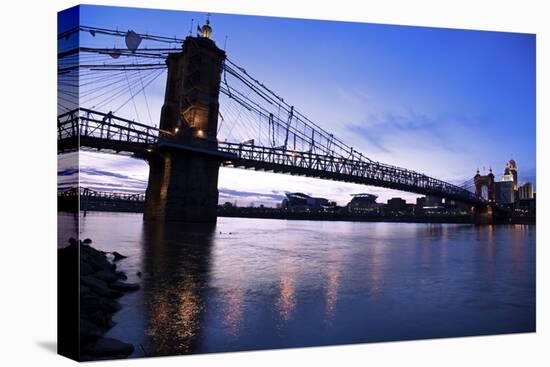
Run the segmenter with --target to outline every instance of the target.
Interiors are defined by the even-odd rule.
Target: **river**
[[[119,268],[127,272],[130,282],[139,282],[142,288],[119,299],[123,307],[113,318],[117,324],[106,335],[134,344],[136,350],[132,356],[181,354],[263,349],[524,332],[535,331],[535,225],[480,226],[447,224],[333,222],[232,218],[219,218],[216,226],[180,225],[157,227],[144,225],[141,214],[88,212],[81,220],[80,236],[93,238],[93,247],[107,251],[117,251],[129,257],[119,262]]]

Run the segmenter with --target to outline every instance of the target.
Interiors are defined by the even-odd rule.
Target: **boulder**
[[[99,360],[117,358],[127,358],[134,350],[134,346],[115,339],[102,337],[103,333],[115,325],[112,319],[113,314],[121,309],[121,305],[113,298],[121,297],[124,291],[138,290],[140,285],[122,282],[118,279],[128,279],[124,273],[116,270],[116,265],[111,262],[104,251],[99,251],[90,246],[92,241],[88,239],[81,241],[71,239],[71,245],[58,250],[58,261],[74,264],[75,271],[77,263],[74,261],[80,253],[80,360]],[[113,252],[114,262],[127,257],[117,252]]]
[[[115,291],[117,290],[110,289],[106,282],[100,279],[94,277],[94,276],[89,275],[87,276],[81,276],[80,280],[82,284],[88,287],[88,288],[99,296],[115,298],[121,296],[120,292]]]
[[[81,261],[80,264],[80,275],[83,276],[84,276],[92,274],[94,270],[93,269],[87,262],[83,261]]]
[[[113,258],[114,256],[114,261],[118,261],[123,259],[128,257],[121,254],[116,251],[114,251],[113,253],[112,251]]]
[[[111,283],[117,280],[118,277],[117,277],[116,273],[109,270],[100,270],[93,274],[95,278],[97,278],[104,281],[108,283]]]
[[[88,257],[87,261],[92,268],[96,271],[104,270],[108,271],[113,270],[113,264],[110,263],[106,258],[106,257],[100,254],[90,254]]]
[[[99,309],[96,309],[91,311],[84,316],[92,323],[104,331],[109,330],[113,325],[112,320],[110,315]]]
[[[107,298],[102,298],[100,307],[107,312],[111,313],[115,313],[121,309],[121,305],[115,300]]]
[[[89,293],[91,292],[90,288],[89,288],[82,284],[80,284],[80,290],[79,288],[80,296],[91,294]]]

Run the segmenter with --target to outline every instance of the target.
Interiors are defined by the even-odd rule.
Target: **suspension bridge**
[[[207,23],[197,36],[189,36],[184,39],[86,26],[80,26],[58,35],[58,154],[86,150],[127,155],[148,161],[150,170],[146,199],[145,219],[214,221],[218,197],[217,188],[218,170],[220,166],[249,169],[375,186],[440,197],[465,203],[479,208],[487,206],[487,200],[472,192],[473,179],[457,185],[408,169],[377,162],[342,141],[312,120],[228,57],[210,38],[211,28]],[[155,108],[154,91],[165,87],[163,108]],[[114,39],[124,46],[104,47]],[[161,76],[167,81],[164,87]],[[160,121],[158,128],[154,121]]]

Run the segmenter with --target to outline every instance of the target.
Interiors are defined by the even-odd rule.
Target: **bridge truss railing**
[[[155,144],[160,136],[173,136],[171,132],[160,129],[126,119],[115,116],[111,113],[106,113],[80,108],[81,109],[70,111],[58,116],[58,139],[60,140],[75,137],[75,136],[100,139],[108,141],[115,141],[131,143]]]
[[[78,110],[73,110],[62,114],[58,116],[58,140],[62,140],[72,138],[78,136],[79,121],[78,114]]]
[[[314,153],[309,151],[300,151],[238,143],[218,142],[217,152],[222,152],[231,155],[234,159],[227,159],[221,164],[229,166],[256,168],[262,165],[269,165],[282,172],[287,171],[291,173],[300,170],[306,175],[359,183],[361,182],[379,186],[441,196],[473,203],[482,203],[483,199],[463,188],[412,170],[375,162]],[[91,143],[96,148],[108,148],[110,144],[120,142],[126,144],[125,149],[137,150],[152,147],[160,141],[159,137],[173,137],[174,133],[114,116],[109,113],[103,113],[86,109],[81,109],[58,116],[58,135],[60,139],[78,136],[83,147],[89,144],[85,138],[92,138],[100,140],[101,144]],[[182,150],[187,148],[182,145]]]
[[[119,200],[128,201],[145,202],[145,193],[136,193],[114,192],[108,192],[98,191],[88,188],[84,188],[80,187],[80,196],[85,197],[101,199],[108,200]]]
[[[116,192],[106,191],[99,191],[89,188],[85,187],[81,187],[77,188],[74,187],[58,191],[58,197],[75,197],[77,196],[90,198],[94,198],[106,200],[115,200],[126,201],[145,202],[145,193],[140,192],[138,193]]]
[[[291,168],[301,168],[318,172],[320,177],[327,174],[334,174],[388,184],[386,186],[418,188],[423,191],[455,198],[462,198],[470,202],[480,202],[481,199],[469,191],[441,180],[410,170],[377,162],[364,161],[297,151],[287,150],[276,148],[220,142],[217,150],[236,155],[236,160],[224,164],[238,166],[243,161],[267,163],[272,165],[285,166]]]

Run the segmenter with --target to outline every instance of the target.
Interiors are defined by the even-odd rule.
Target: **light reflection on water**
[[[119,266],[128,273],[129,281],[141,282],[141,289],[122,298],[123,309],[113,317],[118,324],[107,334],[137,345],[134,356],[194,353],[274,348],[532,331],[535,327],[535,226],[484,226],[425,224],[323,222],[220,218],[216,226],[180,225],[159,227],[144,226],[140,214],[88,213],[81,226],[81,236],[92,238],[96,247],[129,255]],[[140,279],[136,274],[137,270],[144,274]]]

